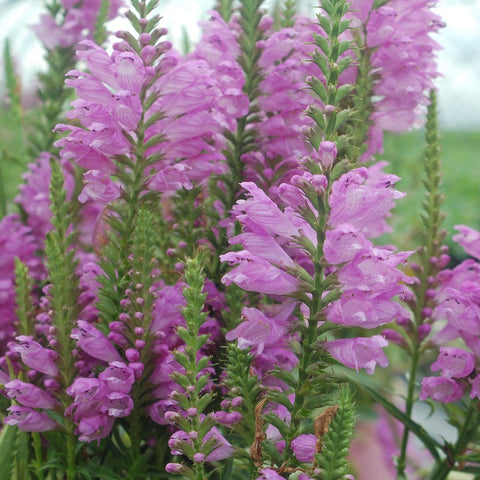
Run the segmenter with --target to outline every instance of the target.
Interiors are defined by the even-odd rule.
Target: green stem
[[[74,434],[74,426],[71,421],[67,420],[66,426],[67,432],[67,442],[66,446],[67,462],[67,480],[76,480],[76,465],[75,456],[76,438]]]
[[[36,474],[39,480],[45,480],[44,472],[40,469],[44,464],[40,434],[36,432],[32,432],[33,446],[34,446],[36,465]]]
[[[458,438],[453,448],[441,463],[437,463],[430,473],[429,480],[445,480],[454,467],[458,456],[466,447],[470,439],[472,432],[476,431],[475,427],[478,422],[478,416],[476,415],[477,407],[473,401],[471,400],[465,420],[459,433]]]
[[[417,375],[418,364],[420,355],[420,343],[418,340],[418,328],[415,328],[415,337],[409,378],[406,402],[405,413],[410,419],[414,403],[414,397],[415,383]],[[408,427],[405,425],[403,433],[399,457],[397,463],[397,480],[401,480],[406,479],[405,475],[406,461],[406,454],[409,435],[410,431]]]

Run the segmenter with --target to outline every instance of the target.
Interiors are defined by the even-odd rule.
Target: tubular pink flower
[[[104,334],[87,322],[80,319],[77,323],[79,327],[78,329],[73,329],[72,332],[71,337],[77,341],[77,345],[84,351],[95,358],[107,362],[121,362],[121,357],[118,352]]]
[[[245,250],[238,252],[230,252],[220,256],[221,261],[226,261],[240,264],[222,277],[222,283],[227,285],[234,283],[246,290],[269,294],[286,295],[296,292],[300,288],[301,284],[296,278],[271,264],[262,258],[256,256]]]
[[[453,236],[453,240],[461,245],[464,249],[466,253],[474,257],[478,260],[480,260],[480,232],[477,231],[465,225],[456,225],[455,228],[459,233]]]
[[[48,375],[55,376],[58,374],[58,368],[55,361],[57,354],[52,350],[43,347],[37,342],[33,340],[31,336],[16,336],[17,343],[10,347],[12,351],[20,354],[23,362],[28,366],[33,369]]]
[[[112,429],[114,422],[114,418],[105,414],[101,414],[90,417],[85,417],[80,420],[76,433],[79,433],[79,442],[90,442],[94,440],[100,441],[99,440],[108,436]]]
[[[387,339],[379,335],[373,335],[375,336],[362,338],[351,338],[335,340],[326,342],[324,346],[334,358],[349,368],[353,368],[358,372],[359,368],[365,368],[368,374],[373,374],[377,364],[385,368],[389,362],[382,349],[388,345]]]
[[[99,374],[99,379],[105,382],[109,391],[114,392],[129,393],[135,380],[135,376],[132,369],[122,362],[115,361],[109,363],[109,367]]]
[[[314,454],[316,453],[316,449],[317,437],[312,434],[302,434],[294,439],[291,443],[291,447],[298,461],[305,463],[312,463],[314,459]]]
[[[26,383],[16,379],[9,382],[4,385],[8,397],[18,402],[25,407],[50,409],[54,407],[57,403],[55,399],[48,393],[33,384]]]
[[[216,427],[212,427],[206,434],[203,438],[203,444],[207,443],[209,440],[214,439],[215,441],[215,445],[213,449],[207,456],[205,460],[208,462],[211,462],[223,460],[233,455],[234,451],[234,447],[229,443]]]
[[[468,376],[473,371],[475,364],[474,358],[472,354],[464,350],[452,347],[441,347],[439,355],[436,361],[431,366],[431,370],[434,371],[441,370],[442,377],[453,378],[462,378]]]
[[[422,381],[422,387],[419,396],[420,400],[426,400],[429,396],[434,400],[441,403],[452,403],[461,399],[464,393],[462,385],[452,378],[436,377],[425,377]]]
[[[58,427],[59,425],[45,414],[34,410],[30,408],[14,405],[6,409],[11,413],[3,419],[4,423],[11,425],[15,425],[21,430],[29,432],[42,432],[52,430]]]

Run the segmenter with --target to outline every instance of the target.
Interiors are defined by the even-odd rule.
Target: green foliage
[[[97,45],[101,45],[106,40],[107,36],[107,31],[105,25],[108,20],[110,6],[111,4],[111,0],[101,0],[101,2],[97,16],[93,37],[94,41]]]
[[[338,403],[338,408],[328,427],[328,432],[322,436],[322,447],[321,452],[315,455],[315,459],[318,465],[322,470],[322,480],[343,480],[345,475],[349,473],[349,465],[346,459],[349,451],[349,447],[355,424],[355,415],[356,411],[354,401],[348,386],[344,386],[340,389]]]
[[[191,470],[187,476],[196,480],[206,480],[207,476],[204,462],[193,462],[194,453],[203,453],[206,458],[216,445],[209,440],[204,443],[204,438],[213,425],[213,420],[209,417],[200,418],[213,400],[213,393],[205,392],[204,388],[211,378],[205,369],[210,363],[210,357],[205,356],[201,353],[201,349],[206,346],[209,340],[209,335],[199,335],[200,328],[208,316],[203,312],[206,295],[203,291],[204,287],[204,279],[203,268],[200,261],[200,256],[187,259],[184,274],[185,280],[188,285],[183,291],[183,295],[186,301],[186,305],[181,311],[187,325],[178,327],[177,334],[186,343],[183,351],[175,350],[173,354],[177,362],[183,367],[184,371],[177,371],[171,376],[185,391],[177,391],[175,398],[184,411],[191,412],[185,417],[177,415],[177,425],[186,432],[197,432],[198,436],[192,440],[192,445],[185,442],[180,443],[179,448],[192,462]]]
[[[19,259],[15,257],[15,270],[16,286],[15,290],[16,294],[16,302],[17,304],[16,313],[18,320],[18,325],[17,329],[20,335],[32,335],[34,325],[35,311],[33,303],[33,282],[29,274],[28,267]]]
[[[229,173],[219,178],[225,184],[227,195],[218,197],[223,203],[226,213],[230,210],[237,198],[240,187],[239,183],[244,179],[243,174],[244,165],[241,159],[242,155],[254,149],[255,144],[256,132],[254,125],[258,120],[258,108],[255,101],[261,93],[259,88],[263,75],[258,63],[262,50],[258,48],[257,44],[263,37],[263,32],[259,27],[263,14],[260,8],[264,0],[243,0],[239,11],[241,32],[238,40],[241,50],[238,61],[244,71],[245,81],[243,89],[249,100],[250,104],[248,114],[238,119],[236,133],[224,132],[229,144],[228,149],[224,152],[229,169]],[[215,188],[212,193],[219,193]],[[218,254],[223,253],[221,249]]]
[[[63,187],[64,179],[59,164],[52,160],[51,165],[52,176],[50,191],[51,208],[52,216],[51,220],[53,228],[47,235],[46,242],[46,251],[48,275],[51,286],[49,293],[52,316],[52,323],[55,328],[59,347],[60,358],[58,362],[61,375],[61,385],[65,389],[70,385],[75,375],[74,360],[71,353],[74,348],[74,342],[70,335],[76,324],[80,310],[78,299],[80,293],[78,276],[76,272],[78,261],[75,257],[75,251],[73,245],[74,235],[68,231],[72,222],[71,203],[66,201],[67,194]]]
[[[353,64],[353,58],[349,55],[342,55],[353,48],[353,42],[339,39],[340,35],[350,28],[350,21],[342,19],[348,11],[349,4],[344,0],[333,3],[328,0],[321,2],[321,8],[326,12],[317,14],[317,22],[327,35],[327,38],[319,34],[312,35],[317,49],[311,56],[311,61],[316,64],[325,77],[325,86],[321,80],[315,78],[308,82],[313,94],[319,97],[325,106],[322,110],[311,106],[307,113],[314,121],[316,125],[307,135],[310,142],[317,151],[322,140],[337,142],[337,148],[349,145],[350,140],[346,133],[344,125],[354,119],[355,111],[350,108],[348,100],[353,89],[352,85],[345,84],[339,87],[338,82],[339,75]],[[339,149],[338,162],[342,159],[341,149]]]
[[[5,78],[6,80],[7,94],[9,101],[9,109],[12,116],[12,119],[18,122],[22,114],[21,98],[20,93],[20,83],[19,79],[15,73],[11,52],[9,39],[6,39],[4,43],[4,49],[3,53]]]
[[[282,28],[292,28],[295,23],[295,16],[297,13],[297,0],[285,0],[283,6],[282,14],[281,23]]]
[[[75,55],[73,47],[65,48],[57,47],[51,50],[47,50],[45,58],[49,69],[44,73],[40,72],[38,76],[40,84],[37,94],[42,103],[39,108],[35,110],[35,115],[32,119],[32,124],[34,128],[29,132],[27,153],[31,159],[38,157],[39,153],[47,151],[54,152],[53,144],[57,135],[53,130],[55,126],[59,121],[65,107],[66,103],[70,96],[72,90],[65,86],[65,74],[75,66]]]
[[[223,19],[227,22],[229,21],[232,15],[233,11],[233,0],[217,0],[215,7],[214,6],[215,10],[219,12]]]
[[[19,434],[19,429],[15,426],[4,424],[0,432],[0,471],[6,478],[10,478],[14,468],[16,457],[16,445],[17,437]]]
[[[252,373],[252,357],[247,350],[241,350],[235,343],[227,343],[225,354],[226,362],[225,367],[226,375],[224,383],[228,390],[228,395],[233,398],[236,397],[242,397],[243,401],[238,410],[243,416],[242,422],[235,426],[235,431],[239,433],[246,446],[250,446],[253,442],[255,438],[255,408],[257,405],[261,391],[258,377]]]

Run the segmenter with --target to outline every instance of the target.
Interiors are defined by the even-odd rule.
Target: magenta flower
[[[452,347],[440,347],[440,353],[437,359],[431,366],[431,370],[434,371],[441,370],[442,377],[455,378],[462,378],[468,376],[473,371],[475,363],[473,355],[466,351]]]
[[[233,455],[235,449],[225,438],[216,427],[212,427],[206,434],[203,438],[203,442],[204,444],[213,438],[215,441],[215,445],[212,451],[207,455],[206,460],[207,461],[211,462],[223,460]]]
[[[107,393],[108,391],[105,383],[97,378],[89,378],[77,377],[71,386],[67,388],[66,393],[74,398],[73,404],[68,408],[68,413],[73,412],[73,415],[76,422],[80,421],[80,419],[100,414],[101,411],[106,409],[107,397]]]
[[[127,394],[118,391],[114,391],[107,394],[107,402],[106,406],[108,415],[114,417],[124,417],[129,415],[132,410],[134,405],[131,397]]]
[[[57,404],[56,400],[48,393],[34,385],[16,379],[9,382],[4,385],[8,397],[18,402],[25,407],[51,409]]]
[[[456,225],[455,227],[459,232],[458,234],[454,235],[452,239],[463,247],[466,253],[474,257],[478,260],[480,260],[480,232],[477,231],[467,226],[463,225]]]
[[[260,355],[264,350],[266,345],[271,346],[278,345],[279,340],[287,333],[287,324],[279,322],[276,318],[269,318],[262,312],[255,308],[249,308],[245,307],[242,311],[242,315],[247,319],[241,323],[233,330],[226,334],[226,340],[231,341],[237,339],[239,348],[242,349],[253,347],[252,352],[254,356]]]
[[[84,442],[90,442],[94,440],[100,441],[99,440],[108,436],[112,429],[114,422],[114,418],[108,415],[102,414],[89,417],[83,417],[80,421],[76,433],[79,433],[79,441]]]
[[[11,425],[16,425],[20,430],[31,432],[42,432],[52,430],[59,426],[58,424],[44,413],[39,412],[31,408],[14,405],[6,409],[11,413],[3,419],[4,423]]]
[[[77,340],[77,344],[81,349],[94,358],[107,362],[121,362],[121,357],[116,349],[103,333],[87,322],[82,320],[78,320],[79,329],[73,329],[71,335],[73,339]]]
[[[269,235],[277,235],[288,240],[299,235],[298,229],[294,226],[286,215],[280,209],[258,186],[251,182],[245,182],[240,185],[249,192],[250,196],[247,200],[239,200],[233,208],[236,218],[250,229],[258,233],[265,233]]]
[[[269,468],[265,469],[260,470],[261,476],[256,479],[257,480],[284,480],[284,477],[282,476],[274,470]]]
[[[395,190],[395,184],[400,178],[396,176],[383,173],[384,162],[380,162],[369,168],[358,168],[343,175],[332,186],[332,190],[329,200],[331,211],[329,222],[330,227],[334,228],[343,223],[351,224],[367,236],[372,238],[377,237],[384,233],[391,231],[391,227],[386,223],[385,218],[390,216],[390,211],[394,205],[394,200],[401,198],[406,194]]]
[[[19,353],[23,362],[31,368],[47,375],[56,376],[58,373],[58,368],[55,361],[57,354],[52,350],[43,347],[29,336],[16,336],[17,343],[10,347],[11,351]]]
[[[455,402],[461,399],[464,393],[463,386],[455,380],[451,378],[437,377],[425,377],[422,381],[422,387],[419,396],[419,400],[425,400],[429,397],[438,402],[443,403],[450,403]]]
[[[314,459],[314,454],[316,453],[316,449],[317,437],[312,434],[303,434],[293,439],[291,443],[291,447],[298,461],[305,463],[312,463]]]
[[[327,230],[324,246],[323,246],[325,258],[330,264],[335,265],[347,262],[352,261],[357,254],[366,253],[372,250],[372,244],[363,234],[358,228],[351,224],[346,223],[337,225],[334,229]]]
[[[471,383],[471,389],[470,394],[471,398],[479,398],[480,400],[480,375],[477,375]]]
[[[109,177],[103,172],[99,170],[90,170],[84,173],[84,187],[78,198],[79,202],[84,203],[88,200],[100,201],[103,203],[108,203],[112,202],[120,197],[121,191],[118,185],[111,181]]]
[[[113,361],[115,362],[110,362],[109,367],[99,374],[99,379],[106,382],[107,388],[112,392],[116,392],[129,393],[135,380],[134,371],[125,364],[121,362]]]
[[[221,261],[227,261],[233,263],[239,263],[239,265],[226,274],[222,279],[222,283],[227,285],[234,283],[245,290],[269,294],[286,295],[291,294],[299,290],[301,285],[298,279],[278,268],[262,258],[251,254],[245,250],[237,252],[230,252],[220,256]]]
[[[388,345],[387,339],[379,335],[375,335],[371,337],[360,338],[349,338],[330,341],[325,343],[325,347],[333,357],[346,366],[354,369],[358,372],[359,368],[364,368],[368,374],[373,374],[377,364],[385,368],[389,362],[382,349]]]

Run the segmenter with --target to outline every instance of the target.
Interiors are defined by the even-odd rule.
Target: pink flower
[[[116,417],[125,417],[129,415],[132,410],[134,406],[132,398],[129,395],[122,392],[115,391],[107,394],[106,410],[109,416]]]
[[[329,222],[330,227],[336,227],[343,223],[347,223],[356,227],[368,237],[377,237],[384,233],[391,231],[391,227],[386,223],[385,219],[390,216],[390,211],[394,205],[394,200],[401,198],[406,194],[395,190],[395,183],[400,179],[396,176],[382,173],[385,162],[381,162],[367,169],[364,167],[353,170],[341,176],[339,180],[335,181],[332,186],[332,190],[329,200],[331,211]]]
[[[51,395],[34,385],[16,379],[9,382],[4,385],[8,397],[15,400],[25,407],[40,408],[49,409],[54,408],[57,402]]]
[[[261,476],[256,479],[257,480],[284,480],[284,477],[282,476],[274,470],[269,468],[265,469],[260,470]]]
[[[132,369],[122,362],[115,361],[109,363],[109,367],[99,374],[99,379],[106,382],[107,388],[112,392],[129,393],[132,386],[135,380],[135,376]]]
[[[99,200],[103,203],[109,203],[120,197],[121,193],[119,186],[112,182],[108,176],[103,172],[99,170],[90,170],[84,173],[84,187],[78,198],[79,202],[84,203],[90,199],[95,201]]]
[[[108,436],[112,429],[114,422],[114,418],[108,415],[101,414],[90,417],[83,417],[80,421],[76,433],[79,434],[79,442],[90,442],[94,440],[100,441],[99,440]]]
[[[355,368],[358,373],[359,368],[365,368],[368,374],[373,374],[377,364],[385,368],[389,362],[382,349],[388,345],[387,339],[379,335],[375,335],[371,337],[360,338],[349,338],[330,341],[325,343],[325,347],[333,357],[346,366],[350,368]]]
[[[254,347],[252,355],[257,356],[264,352],[265,345],[274,345],[286,334],[287,330],[286,326],[276,322],[276,319],[267,317],[263,312],[255,308],[249,308],[245,307],[242,311],[242,315],[246,318],[246,321],[242,322],[233,330],[226,334],[226,340],[231,341],[238,338],[238,348],[243,349]]]
[[[73,329],[71,336],[72,338],[77,340],[77,345],[84,351],[95,358],[107,362],[121,361],[121,357],[116,349],[103,333],[87,322],[80,319],[77,323],[80,329]]]
[[[222,460],[232,456],[234,452],[234,448],[223,436],[216,427],[212,427],[203,438],[203,444],[207,443],[209,440],[214,439],[215,441],[215,445],[210,453],[206,456],[206,461],[212,462]]]
[[[27,407],[23,407],[14,405],[6,409],[11,413],[3,419],[4,423],[11,425],[16,425],[20,430],[31,432],[42,432],[52,430],[59,426],[58,424],[44,413],[39,412]]]
[[[454,235],[452,239],[463,247],[466,253],[474,257],[478,260],[480,260],[480,232],[477,231],[467,226],[463,225],[456,225],[455,227],[459,232],[458,234]]]
[[[312,463],[314,459],[314,455],[316,451],[316,447],[317,437],[312,434],[302,434],[294,439],[291,443],[291,447],[298,461],[305,463]]]
[[[286,295],[296,292],[300,287],[300,282],[293,276],[274,266],[263,258],[256,256],[245,250],[237,252],[230,252],[220,256],[221,261],[226,261],[240,264],[222,277],[222,283],[227,285],[234,283],[245,290],[269,294]]]
[[[58,374],[58,368],[55,361],[57,354],[52,350],[43,347],[29,336],[16,336],[17,343],[11,346],[11,350],[14,352],[20,353],[22,360],[25,364],[33,369],[48,375],[55,376]]]
[[[468,376],[473,371],[475,362],[472,354],[466,351],[452,347],[440,347],[440,353],[437,359],[431,366],[431,370],[434,371],[441,370],[442,376],[450,378],[462,378]]]
[[[452,378],[436,377],[425,377],[422,381],[422,387],[419,396],[419,400],[425,400],[429,397],[438,402],[443,403],[452,403],[461,399],[464,393],[462,385]]]
[[[298,230],[291,222],[288,218],[279,208],[258,186],[251,182],[244,182],[240,185],[249,192],[250,196],[247,200],[239,200],[233,208],[233,210],[238,220],[243,224],[247,225],[249,229],[258,233],[265,233],[269,235],[277,235],[286,239],[291,239],[299,234]]]

